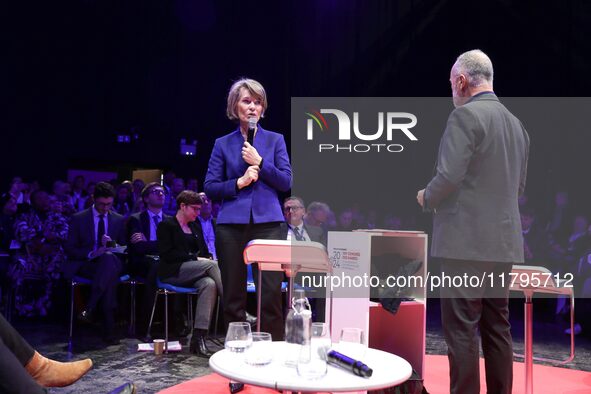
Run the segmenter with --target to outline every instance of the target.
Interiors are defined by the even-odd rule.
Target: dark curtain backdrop
[[[270,104],[264,127],[283,132],[289,140],[290,97],[304,96],[449,96],[449,70],[459,52],[478,47],[490,55],[495,65],[495,91],[501,96],[588,96],[591,89],[590,67],[591,3],[584,0],[567,0],[555,2],[493,0],[489,2],[425,0],[374,1],[352,0],[276,1],[160,0],[68,0],[57,2],[31,2],[3,5],[2,17],[3,37],[1,70],[4,101],[2,119],[1,184],[5,186],[14,174],[45,183],[65,177],[67,168],[120,169],[122,174],[134,167],[171,168],[181,175],[203,178],[214,139],[235,127],[225,117],[225,97],[231,82],[244,75],[261,81],[268,91]],[[590,198],[586,170],[590,136],[570,130],[558,130],[552,135],[536,135],[532,144],[529,193],[547,196],[556,188],[568,188],[582,200]],[[198,140],[197,157],[180,157],[179,139]],[[131,144],[116,144],[117,134],[139,135]],[[434,156],[415,159],[433,161]]]

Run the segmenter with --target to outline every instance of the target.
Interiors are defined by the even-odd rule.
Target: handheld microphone
[[[253,145],[254,135],[255,130],[256,128],[256,124],[257,122],[255,117],[250,117],[248,121],[248,127],[247,142],[251,145]]]
[[[361,377],[368,378],[372,376],[373,370],[363,363],[361,361],[355,360],[343,354],[333,350],[330,350],[326,355],[326,359],[329,364],[335,365],[352,373],[356,375]]]

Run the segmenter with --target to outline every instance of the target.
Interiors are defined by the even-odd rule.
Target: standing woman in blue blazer
[[[210,159],[204,185],[207,196],[213,200],[221,200],[222,204],[217,220],[216,231],[216,248],[224,290],[224,322],[245,321],[246,313],[246,283],[247,273],[243,258],[243,251],[247,243],[254,239],[280,239],[280,224],[284,219],[278,196],[278,192],[287,192],[291,187],[292,179],[291,168],[283,135],[263,129],[257,122],[264,116],[267,105],[266,92],[260,83],[251,79],[240,79],[231,86],[227,100],[227,118],[238,122],[238,127],[232,132],[216,140]],[[272,334],[273,340],[282,340],[284,332],[281,298],[282,272],[263,272],[262,290],[261,329]],[[247,142],[249,122],[252,117],[256,122],[253,144]]]

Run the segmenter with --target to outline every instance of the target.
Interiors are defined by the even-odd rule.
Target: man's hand
[[[134,244],[140,242],[147,241],[147,240],[143,233],[139,232],[137,233],[133,233],[130,241]]]
[[[242,149],[242,157],[244,161],[248,164],[252,166],[258,166],[261,164],[262,158],[258,153],[258,152],[251,144],[246,141],[245,141],[243,146]]]
[[[237,184],[238,188],[241,189],[245,187],[258,180],[259,167],[255,165],[251,165],[246,170],[244,175],[238,179]]]
[[[106,247],[107,243],[113,240],[108,235],[104,234],[102,237],[101,241],[101,245],[104,247]]]
[[[419,205],[423,208],[424,208],[424,197],[425,189],[421,189],[423,190],[419,190],[417,194],[417,201]]]

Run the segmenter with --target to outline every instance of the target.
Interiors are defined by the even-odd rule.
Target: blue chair
[[[168,326],[168,294],[186,294],[188,297],[188,309],[187,314],[189,321],[189,326],[193,328],[193,308],[192,295],[198,295],[196,288],[190,288],[177,286],[162,282],[158,277],[157,282],[157,288],[146,337],[149,338],[150,334],[155,310],[158,297],[158,295],[163,294],[165,298],[165,353],[168,353]],[[215,331],[217,334],[217,324],[219,312],[219,295],[218,297],[215,318]]]
[[[136,276],[132,276],[129,280],[129,284],[131,285],[131,311],[130,322],[128,332],[130,336],[135,336],[136,332],[136,303],[137,285],[144,285],[146,282],[145,278]]]
[[[81,285],[91,285],[93,280],[78,276],[74,276],[71,280],[71,296],[70,311],[69,334],[68,349],[72,350],[73,336],[73,331],[74,309],[74,295],[75,287]],[[124,275],[119,278],[119,283],[126,283],[131,284],[129,275]],[[132,299],[132,304],[133,306],[136,300]],[[132,315],[136,312],[132,309]],[[135,295],[132,292],[132,298]]]
[[[248,263],[247,268],[247,292],[250,293],[255,293],[256,291],[256,287],[252,271],[252,265]],[[281,291],[286,294],[287,290],[288,282],[286,281],[282,281]]]
[[[158,297],[158,295],[163,294],[165,298],[165,353],[168,353],[168,294],[184,294],[188,295],[188,310],[187,312],[190,326],[192,327],[193,323],[192,300],[192,295],[197,295],[196,289],[177,286],[161,282],[159,278],[157,280],[157,288],[148,328],[146,335],[149,339],[151,330],[155,309]]]

